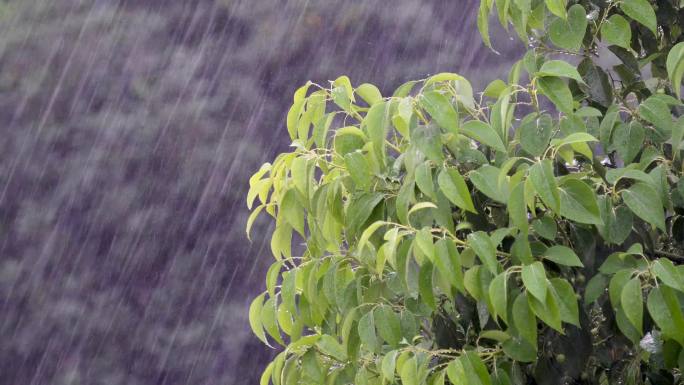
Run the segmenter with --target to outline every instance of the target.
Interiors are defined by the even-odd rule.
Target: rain
[[[263,216],[253,228],[251,243],[244,232],[248,212],[245,201],[249,175],[289,146],[284,120],[295,89],[309,80],[322,84],[347,74],[355,85],[370,81],[387,94],[404,82],[439,72],[457,72],[469,78],[477,90],[506,73],[524,46],[496,28],[497,54],[482,45],[476,26],[477,0],[347,0],[6,0],[0,3],[0,322],[0,384],[110,385],[255,384],[268,361],[279,351],[263,345],[250,332],[246,313],[251,299],[263,291],[265,272],[272,260],[268,243],[273,223]]]

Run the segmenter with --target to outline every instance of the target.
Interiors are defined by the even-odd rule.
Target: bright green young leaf
[[[382,95],[379,90],[376,86],[368,83],[364,83],[357,87],[355,91],[369,106],[371,106],[382,101]]]
[[[420,385],[418,374],[418,369],[416,359],[415,357],[411,357],[403,363],[401,368],[400,377],[403,385]]]
[[[389,382],[393,382],[395,372],[396,364],[396,359],[398,354],[398,350],[393,350],[384,355],[382,360],[381,367],[381,371],[385,380]]]
[[[563,19],[567,18],[567,13],[566,8],[567,4],[567,0],[545,0],[545,3],[550,12],[559,17]]]
[[[389,109],[391,105],[387,102],[381,102],[373,105],[368,111],[363,121],[362,127],[365,127],[365,131],[373,145],[373,149],[376,156],[381,162],[384,162],[385,156],[385,140],[390,123]]]
[[[271,346],[268,342],[262,325],[261,314],[263,306],[264,298],[266,293],[262,293],[251,302],[249,309],[249,322],[252,330],[255,335],[266,345]]]

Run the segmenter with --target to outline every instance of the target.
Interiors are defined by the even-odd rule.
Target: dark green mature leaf
[[[561,215],[576,222],[590,224],[603,224],[601,219],[595,192],[585,183],[576,179],[567,179],[560,187],[560,209]]]
[[[563,321],[579,327],[580,326],[579,319],[579,309],[577,300],[574,289],[567,280],[559,278],[554,278],[550,280],[551,285],[550,288],[550,293],[556,297],[556,300],[559,306],[560,316]]]
[[[485,233],[481,231],[476,232],[468,235],[468,244],[475,252],[482,262],[493,275],[498,274],[499,268],[499,264],[496,258],[496,247],[489,236]]]
[[[597,274],[589,280],[585,289],[584,295],[584,299],[586,304],[590,304],[597,300],[601,295],[605,293],[608,281],[605,275],[601,274]]]
[[[647,121],[654,125],[656,137],[659,142],[663,142],[671,137],[673,123],[671,114],[668,105],[660,99],[655,96],[652,96],[642,102],[639,108],[639,114]]]
[[[573,98],[570,89],[565,81],[557,77],[543,77],[537,79],[537,84],[541,93],[547,97],[556,107],[560,111],[569,114],[573,112]]]
[[[614,14],[605,21],[601,28],[601,35],[603,39],[607,44],[620,46],[629,50],[631,41],[631,29],[627,20],[620,15]]]
[[[520,144],[523,149],[534,156],[541,156],[545,151],[553,134],[553,123],[551,117],[547,114],[538,115],[532,114],[524,118],[518,130],[520,137]]]
[[[521,275],[523,284],[530,294],[543,303],[546,299],[548,288],[548,281],[547,281],[544,267],[541,262],[538,261],[528,265],[523,266]]]
[[[567,0],[545,0],[545,3],[549,11],[560,18],[565,19],[567,16],[566,5],[567,7]]]
[[[379,342],[376,332],[375,322],[374,315],[372,311],[370,311],[360,318],[358,325],[358,333],[361,341],[366,347],[368,349],[375,352],[378,348]]]
[[[561,245],[557,245],[549,248],[543,253],[544,258],[552,261],[558,264],[573,267],[583,267],[583,265],[576,253],[571,249],[567,247]]]
[[[489,165],[483,165],[483,166],[469,174],[469,178],[478,190],[490,198],[501,203],[506,203],[508,196],[507,184],[501,185],[498,183],[498,179],[500,172],[499,168]]]
[[[627,123],[620,123],[614,130],[612,136],[612,148],[615,149],[620,157],[626,164],[631,163],[642,148],[645,137],[645,129],[637,120]]]
[[[389,306],[382,305],[376,308],[374,312],[374,321],[377,331],[381,338],[387,342],[391,346],[396,347],[402,339],[403,337],[401,329],[400,319],[396,312]]]
[[[664,231],[666,230],[665,225],[665,215],[660,197],[654,189],[649,185],[643,182],[638,182],[627,189],[622,191],[622,197],[625,203],[632,211],[636,215],[648,223]]]
[[[576,4],[567,9],[567,19],[559,18],[553,20],[549,26],[549,36],[554,45],[560,48],[572,51],[578,51],[580,47],[588,24],[586,12],[583,6]]]
[[[620,2],[620,9],[629,17],[645,26],[655,35],[657,35],[657,24],[655,11],[647,0],[624,0]]]
[[[473,139],[494,149],[505,152],[506,148],[500,137],[490,125],[484,122],[477,120],[470,120],[461,126],[461,133]]]
[[[499,317],[508,323],[507,313],[508,315],[507,306],[508,298],[507,294],[508,288],[507,282],[508,278],[508,274],[506,272],[502,272],[491,281],[488,292],[489,298],[494,312],[491,316],[495,317]]]
[[[416,183],[422,192],[434,201],[436,201],[436,195],[434,189],[434,183],[432,177],[432,173],[431,168],[429,162],[424,162],[416,167],[415,172],[415,177]]]
[[[533,185],[539,196],[546,206],[555,212],[560,214],[561,204],[559,191],[553,171],[552,161],[548,159],[545,159],[533,165],[529,170],[529,177]]]
[[[438,184],[441,191],[453,204],[462,209],[470,212],[477,213],[474,207],[471,196],[465,181],[457,169],[451,168],[445,168],[438,174]]]
[[[537,352],[536,347],[525,340],[516,337],[506,340],[502,345],[503,351],[507,356],[516,361],[523,362],[534,362],[537,358]]]
[[[651,317],[661,330],[665,336],[677,340],[680,344],[684,344],[684,317],[679,303],[671,290],[672,289],[655,287],[649,293],[647,301],[647,307]]]
[[[518,334],[527,342],[536,348],[537,342],[537,322],[533,313],[528,304],[527,295],[523,293],[516,297],[512,309],[513,323]]]
[[[643,325],[643,301],[641,283],[638,277],[634,277],[624,287],[621,292],[621,297],[620,305],[624,311],[627,318],[635,328],[637,330],[641,332]]]
[[[597,228],[600,234],[607,243],[618,244],[622,244],[629,235],[632,230],[633,220],[632,212],[627,207],[622,205],[614,208],[610,197],[601,197],[598,201],[599,211],[604,224],[597,224]]]
[[[684,292],[684,273],[675,266],[672,261],[666,258],[661,258],[653,262],[652,267],[656,277],[660,279],[664,284],[680,291]]]
[[[544,302],[542,302],[533,296],[528,296],[528,302],[534,314],[543,322],[552,328],[562,333],[562,323],[560,310],[555,295],[548,294]]]

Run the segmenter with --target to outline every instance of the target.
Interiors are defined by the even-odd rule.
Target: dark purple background
[[[267,241],[270,233],[268,220],[258,222],[250,244],[244,235],[247,176],[288,146],[283,121],[294,90],[309,79],[322,83],[346,73],[356,85],[371,81],[387,93],[404,81],[443,71],[458,72],[468,76],[478,88],[507,72],[521,45],[498,30],[498,56],[483,47],[475,27],[476,0],[311,1],[215,0],[12,0],[0,3],[0,384],[129,384],[254,384],[272,353],[251,335],[246,319],[248,303],[263,289],[263,275],[271,259]]]

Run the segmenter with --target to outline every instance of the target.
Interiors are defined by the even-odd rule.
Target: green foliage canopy
[[[354,88],[349,78],[341,76],[325,88],[312,83],[297,89],[286,123],[294,151],[279,155],[272,164],[266,164],[250,179],[248,231],[257,216],[264,211],[276,219],[271,245],[276,261],[267,273],[266,291],[254,300],[248,312],[254,333],[267,344],[278,343],[285,348],[265,370],[261,384],[504,384],[625,383],[673,384],[679,382],[684,364],[684,182],[681,144],[684,134],[680,89],[684,66],[680,1],[621,0],[616,2],[549,0],[482,0],[477,25],[489,47],[490,13],[532,47],[504,80],[496,79],[480,94],[475,94],[469,82],[459,74],[445,73],[403,84],[389,97],[369,83]],[[620,61],[607,70],[600,59],[612,53]]]

